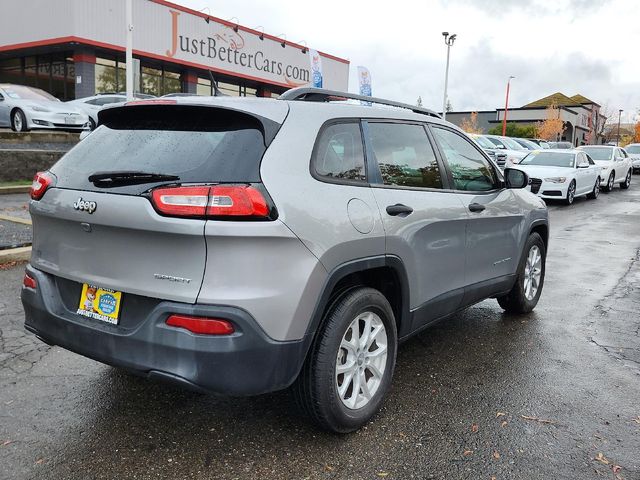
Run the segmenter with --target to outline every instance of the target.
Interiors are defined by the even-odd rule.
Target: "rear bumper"
[[[101,362],[135,371],[150,377],[164,379],[192,389],[229,395],[254,395],[282,389],[290,385],[297,376],[305,357],[305,339],[289,342],[274,341],[263,332],[249,313],[241,309],[227,306],[195,305],[176,302],[159,302],[135,328],[128,330],[96,320],[85,318],[66,308],[57,290],[54,276],[28,266],[27,271],[37,282],[37,289],[22,288],[21,297],[25,312],[25,328],[45,341]],[[172,313],[223,318],[232,321],[237,332],[226,336],[195,335],[185,330],[167,326],[164,321]]]

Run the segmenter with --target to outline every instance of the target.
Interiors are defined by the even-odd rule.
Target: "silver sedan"
[[[71,131],[79,131],[89,127],[89,119],[87,115],[79,110],[60,101],[48,93],[40,89],[27,86],[10,84],[0,84],[0,127],[10,127],[15,131],[23,132],[33,129],[57,129]]]

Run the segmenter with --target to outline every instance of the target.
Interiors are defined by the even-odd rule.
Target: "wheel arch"
[[[399,338],[407,334],[411,326],[409,303],[409,283],[405,267],[401,259],[395,256],[383,255],[359,259],[342,264],[330,271],[318,299],[305,334],[304,357],[300,366],[301,368],[322,326],[327,311],[347,292],[358,287],[372,287],[382,292],[390,303],[395,317]]]
[[[548,250],[549,234],[549,227],[547,223],[542,220],[538,220],[531,225],[528,236],[534,233],[538,233],[541,237],[543,241],[545,246],[545,250]]]

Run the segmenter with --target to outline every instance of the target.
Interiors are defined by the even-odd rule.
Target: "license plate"
[[[118,324],[118,319],[121,301],[122,297],[122,293],[116,291],[84,283],[77,312],[80,315],[113,324]]]
[[[65,117],[65,124],[70,124],[75,125],[76,123],[75,119],[70,117]]]

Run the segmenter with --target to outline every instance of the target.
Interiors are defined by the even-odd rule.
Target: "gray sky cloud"
[[[226,19],[237,17],[241,24],[251,27],[261,25],[271,34],[286,33],[288,39],[294,41],[303,39],[313,48],[351,60],[350,91],[357,90],[356,66],[365,65],[371,71],[374,95],[414,103],[419,95],[426,106],[439,110],[442,105],[446,48],[441,35],[444,30],[457,33],[458,37],[452,49],[449,94],[453,107],[462,110],[503,108],[507,77],[514,75],[509,105],[519,106],[557,91],[570,95],[579,93],[614,110],[624,108],[623,121],[634,119],[640,106],[640,62],[636,61],[640,35],[640,4],[635,0],[536,0],[525,2],[514,0],[443,0],[424,2],[396,0],[391,4],[374,0],[368,3],[328,0],[307,6],[295,0],[215,2],[211,0],[174,0],[196,9],[209,7],[212,14]]]

